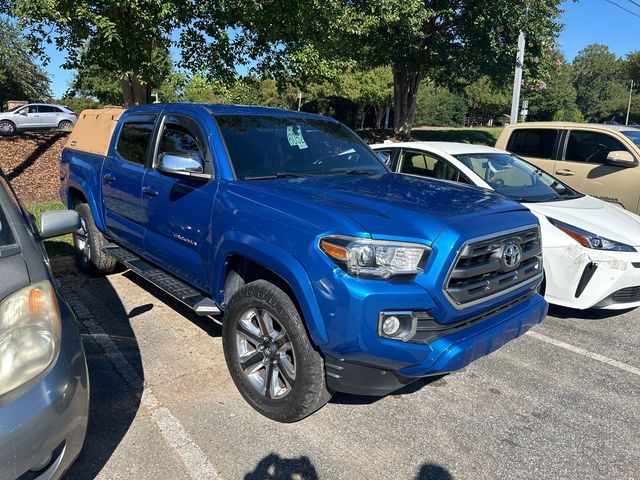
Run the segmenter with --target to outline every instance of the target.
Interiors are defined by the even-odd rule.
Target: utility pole
[[[516,60],[513,88],[512,103],[511,108],[510,123],[514,124],[518,122],[519,114],[520,94],[522,78],[522,71],[524,62],[525,44],[525,33],[521,29],[518,39],[518,48]]]
[[[298,96],[298,111],[302,110],[301,109],[302,99],[302,93],[299,89]]]
[[[632,95],[632,93],[634,85],[634,80],[631,80],[629,97],[627,113],[626,118],[625,125],[628,125],[629,121],[630,110]]]

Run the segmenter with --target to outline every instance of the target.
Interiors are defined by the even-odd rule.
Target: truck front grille
[[[513,290],[522,284],[531,282],[542,277],[542,262],[540,232],[537,226],[521,230],[508,232],[489,237],[485,237],[468,242],[463,246],[445,283],[445,293],[456,308],[462,308],[488,299],[502,293]]]

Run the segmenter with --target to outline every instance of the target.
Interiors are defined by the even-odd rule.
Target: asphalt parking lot
[[[83,452],[64,479],[324,479],[577,478],[640,479],[640,309],[619,314],[553,309],[545,322],[526,335],[462,371],[435,380],[418,382],[382,399],[338,395],[321,411],[294,425],[277,424],[257,414],[243,401],[226,371],[218,325],[207,319],[199,318],[135,275],[126,272],[99,279],[76,274],[60,278],[65,295],[79,316],[89,366],[92,396],[89,429]]]

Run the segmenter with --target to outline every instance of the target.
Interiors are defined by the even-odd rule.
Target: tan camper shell
[[[121,115],[125,110],[121,108],[110,108],[104,109],[86,110],[82,111],[74,128],[68,139],[65,147],[90,153],[103,156],[107,155],[112,136],[118,121]]]
[[[510,125],[505,127],[496,143],[496,147],[516,154],[555,176],[579,191],[619,205],[626,209],[640,214],[640,129],[628,126],[589,124],[562,122],[532,122]]]

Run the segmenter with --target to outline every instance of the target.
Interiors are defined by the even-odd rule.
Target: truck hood
[[[296,218],[303,218],[305,222],[314,224],[320,232],[335,230],[336,226],[344,225],[338,218],[348,216],[354,223],[353,227],[380,239],[388,236],[423,239],[432,242],[446,226],[452,223],[462,225],[470,219],[489,214],[510,211],[523,211],[524,207],[491,190],[450,182],[390,173],[367,175],[348,175],[245,181],[235,183],[241,188],[254,190],[250,198],[259,199],[261,203]],[[494,226],[497,231],[502,227],[499,223]]]
[[[630,245],[635,247],[640,246],[640,217],[619,207],[593,197],[585,195],[584,197],[569,200],[538,203],[526,203],[525,206],[535,213],[564,222],[603,237]]]

